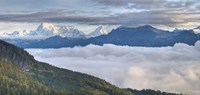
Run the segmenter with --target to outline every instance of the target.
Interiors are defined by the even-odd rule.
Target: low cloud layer
[[[28,49],[27,51],[33,55],[34,55],[36,59],[45,62],[47,62],[55,66],[72,70],[82,72],[96,76],[104,79],[118,86],[123,87],[129,87],[135,89],[142,89],[146,88],[164,90],[162,91],[176,92],[183,93],[191,95],[199,95],[200,93],[200,42],[197,42],[195,46],[190,46],[183,44],[177,44],[173,47],[152,48],[140,47],[117,46],[113,45],[107,45],[101,46],[91,45],[84,47],[67,48],[55,49]]]

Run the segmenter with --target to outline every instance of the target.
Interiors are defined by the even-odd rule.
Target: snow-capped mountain
[[[76,28],[72,26],[56,26],[50,23],[42,23],[42,25],[41,23],[35,31],[25,31],[27,30],[22,31],[18,32],[20,31],[15,31],[11,33],[3,33],[2,37],[3,36],[9,38],[22,38],[20,37],[25,38],[48,38],[54,36],[58,36],[72,38],[84,38],[85,36],[85,34],[84,33],[80,31]]]
[[[108,31],[105,27],[102,26],[98,26],[100,27],[97,27],[94,31],[89,34],[88,33],[88,37],[96,37],[102,35],[107,35],[109,33],[109,29]]]
[[[62,26],[58,28],[59,33],[57,34],[62,37],[75,38],[81,38],[85,37],[85,34],[84,33],[80,31],[76,28],[73,26]]]
[[[37,35],[46,36],[50,36],[58,34],[58,31],[54,25],[50,23],[42,23],[36,30],[31,32],[30,35]]]
[[[3,33],[3,36],[18,37],[19,36],[27,36],[28,35],[28,31],[24,30],[20,32],[19,31],[15,31],[11,33]]]

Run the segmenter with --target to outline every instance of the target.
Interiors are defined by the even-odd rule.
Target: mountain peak
[[[104,35],[108,34],[108,30],[103,27],[104,26],[101,26],[97,27],[94,31],[89,34],[89,37],[96,37],[102,35]]]
[[[49,23],[41,23],[37,29],[38,30],[55,30],[55,26],[53,24]]]
[[[98,26],[100,27],[97,27],[96,31],[98,31],[102,34],[108,34],[108,31],[102,26]]]
[[[41,23],[39,27],[48,28],[54,27],[55,26],[51,23]]]
[[[51,36],[58,33],[57,29],[56,28],[53,24],[49,23],[41,23],[41,25],[38,25],[40,26],[36,29],[35,34],[40,35],[47,36]]]
[[[59,31],[58,35],[62,37],[75,38],[84,38],[85,36],[85,34],[81,31],[79,31],[76,27],[69,25],[65,26],[59,26],[58,31]]]

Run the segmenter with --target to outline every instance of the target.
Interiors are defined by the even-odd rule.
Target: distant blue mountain
[[[68,37],[63,38],[59,36],[55,36],[44,40],[36,41],[30,41],[30,43],[29,44],[26,40],[26,44],[20,43],[22,44],[18,44],[12,43],[14,44],[24,48],[55,48],[68,47],[81,46],[85,46],[89,44],[101,45],[106,44],[124,45],[131,46],[138,46],[151,47],[155,47],[172,46],[177,43],[184,43],[190,45],[194,45],[196,41],[200,40],[200,35],[193,32],[193,30],[184,30],[177,32],[171,32],[158,29],[155,28],[149,25],[144,25],[146,26],[135,27],[137,28],[124,27],[120,27],[116,29],[111,31],[108,35],[103,35],[96,37],[87,39],[79,38],[66,38]]]
[[[63,38],[59,36],[54,36],[47,39],[43,40],[42,40],[39,42],[33,43],[29,45],[28,45],[24,48],[56,48],[67,47],[71,47],[78,46],[80,42],[81,43],[83,40],[84,42],[84,38],[71,38],[65,37]]]
[[[100,45],[107,44],[124,45],[133,46],[137,46],[154,47],[168,46],[172,46],[176,43],[184,43],[190,45],[194,45],[196,41],[200,40],[200,35],[193,32],[193,30],[185,30],[178,32],[171,32],[158,29],[155,28],[149,25],[144,26],[138,27],[136,28],[120,27],[115,30],[111,31],[108,35],[104,35],[97,37],[89,39],[86,41],[85,45],[90,44]]]
[[[28,44],[26,39],[26,44],[15,44],[18,46],[24,48],[55,48],[68,47],[72,47],[80,45],[78,44],[84,41],[84,38],[71,38],[58,36],[54,36],[43,40],[35,41],[33,41],[29,43]]]

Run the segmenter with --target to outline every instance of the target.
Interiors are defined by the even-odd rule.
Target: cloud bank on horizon
[[[181,27],[190,28],[199,25],[200,13],[200,4],[199,0],[0,0],[0,22],[18,22],[23,23],[21,22],[36,23],[44,22],[61,23],[74,23],[92,25],[97,25],[101,24],[106,25],[115,25],[136,26],[141,25],[148,24],[156,26],[162,26],[162,25],[170,27]]]
[[[123,87],[128,87],[136,89],[144,89],[146,88],[163,90],[164,91],[185,93],[189,95],[200,95],[200,57],[200,42],[196,42],[195,46],[189,46],[185,44],[177,44],[173,47],[150,48],[142,47],[117,46],[108,44],[103,46],[89,45],[85,47],[66,48],[54,49],[28,49],[27,51],[33,55],[36,59],[41,61],[50,63],[50,64],[58,67],[70,69],[76,71],[82,72],[96,76],[105,79],[110,82],[118,86]]]

